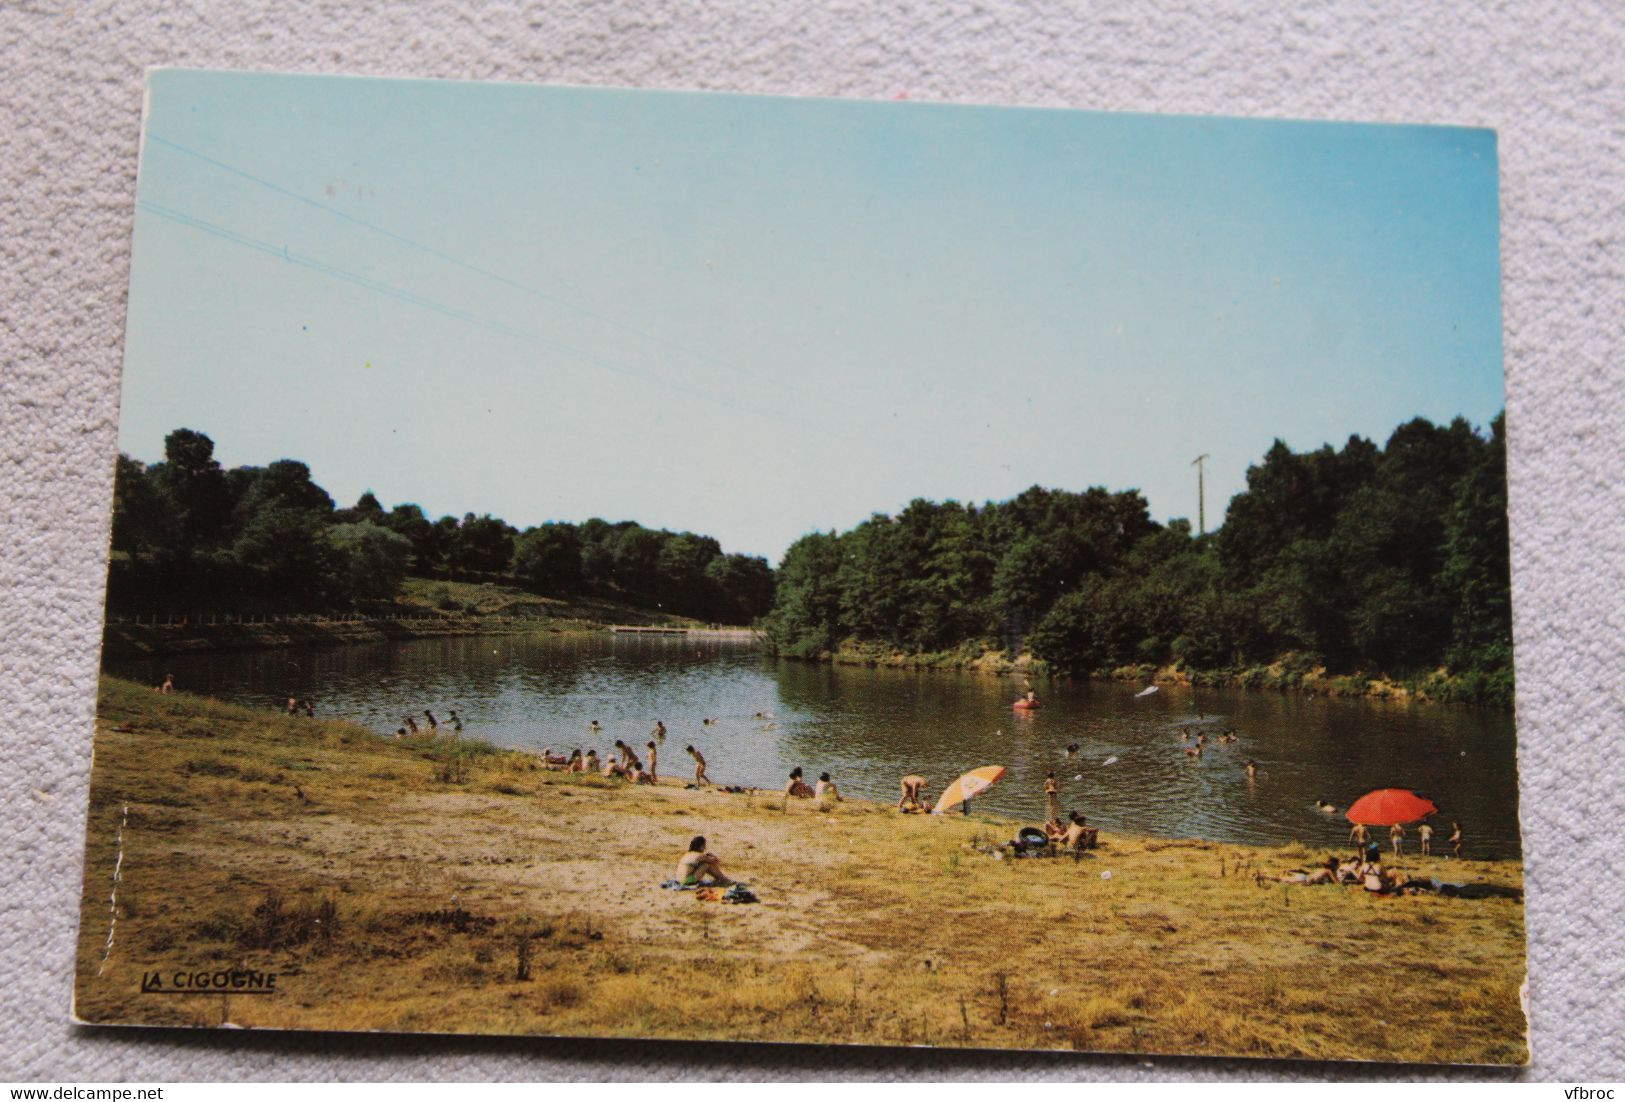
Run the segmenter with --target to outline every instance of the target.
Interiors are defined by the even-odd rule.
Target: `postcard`
[[[1510,621],[1495,134],[1480,130],[159,69],[150,75],[142,140],[73,1016],[91,1024],[787,1042],[1493,1064],[1526,1063],[1525,954]]]

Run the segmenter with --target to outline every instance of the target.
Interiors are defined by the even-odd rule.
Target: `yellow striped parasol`
[[[948,785],[944,790],[934,809],[932,814],[943,814],[985,791],[1006,774],[1006,767],[1001,765],[991,765],[977,768],[967,772]]]

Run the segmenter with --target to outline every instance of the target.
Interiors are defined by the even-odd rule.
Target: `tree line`
[[[593,519],[580,524],[551,522],[521,530],[490,514],[430,519],[418,505],[405,502],[387,510],[369,490],[350,508],[339,508],[297,459],[225,470],[214,457],[214,442],[201,432],[180,428],[165,437],[163,461],[147,465],[120,454],[115,479],[108,609],[115,612],[276,610],[303,611],[343,608],[395,598],[408,575],[461,580],[500,580],[546,595],[597,595],[711,621],[749,624],[772,606],[773,572],[764,558],[725,553],[713,537]]]
[[[973,505],[915,500],[895,516],[876,514],[849,531],[808,534],[791,546],[779,567],[774,605],[765,622],[771,647],[785,656],[821,656],[853,642],[924,654],[966,646],[1026,648],[1054,672],[1084,675],[1132,664],[1177,664],[1194,671],[1238,670],[1285,660],[1297,668],[1416,677],[1446,667],[1465,687],[1462,696],[1509,703],[1512,668],[1504,413],[1481,434],[1460,417],[1444,427],[1419,418],[1398,427],[1382,449],[1355,435],[1343,446],[1296,453],[1279,440],[1247,473],[1247,489],[1232,498],[1222,529],[1199,539],[1185,520],[1156,524],[1138,491],[1030,489],[1007,501]]]

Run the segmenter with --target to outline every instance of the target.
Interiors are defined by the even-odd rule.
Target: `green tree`
[[[391,598],[397,594],[405,577],[412,546],[407,539],[382,526],[365,522],[332,525],[326,529],[326,538],[335,554],[326,562],[333,573],[331,592],[336,598],[354,600]]]
[[[469,512],[456,529],[452,538],[449,558],[455,569],[475,573],[507,573],[513,560],[515,530],[505,522],[488,514],[477,516]]]
[[[843,633],[840,618],[841,596],[837,582],[842,556],[841,538],[831,532],[810,534],[799,539],[787,550],[778,570],[774,604],[764,625],[770,643],[777,652],[793,657],[814,657],[834,649]]]
[[[183,562],[199,551],[218,547],[230,523],[231,497],[221,465],[213,458],[214,444],[205,434],[188,429],[178,429],[165,436],[165,460],[148,470],[151,483],[167,500],[167,511],[173,519],[173,550]]]
[[[566,524],[549,523],[527,530],[516,539],[514,553],[514,573],[532,590],[542,593],[571,593],[577,591],[582,581],[582,542],[576,527]]]

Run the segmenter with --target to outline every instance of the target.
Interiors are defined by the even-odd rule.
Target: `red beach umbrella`
[[[1368,825],[1388,825],[1417,821],[1437,812],[1437,807],[1433,802],[1409,790],[1396,788],[1374,790],[1355,801],[1346,811],[1346,818],[1353,823]]]

